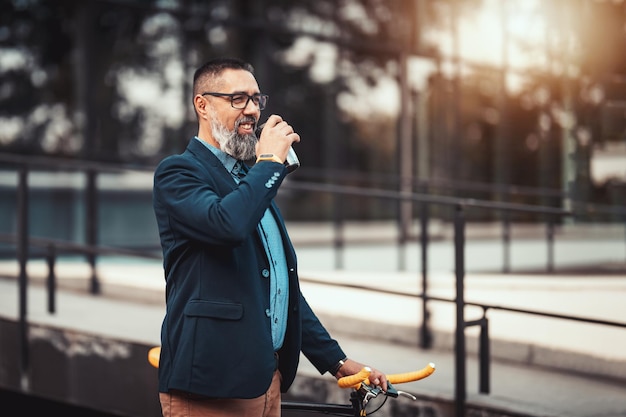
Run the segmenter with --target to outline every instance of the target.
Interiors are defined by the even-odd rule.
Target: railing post
[[[19,263],[19,309],[20,357],[21,385],[23,390],[27,391],[29,388],[29,381],[28,377],[29,363],[28,327],[27,314],[27,290],[28,284],[27,267],[29,244],[29,213],[28,190],[28,169],[26,165],[21,165],[18,174],[17,205],[16,209],[18,238],[17,255]]]
[[[54,245],[50,244],[48,247],[47,254],[48,276],[47,282],[48,300],[48,312],[53,315],[56,311],[56,277],[55,270],[56,254],[56,250]]]
[[[511,226],[510,215],[508,211],[503,212],[503,230],[502,234],[503,244],[503,273],[510,273],[510,251],[511,231],[510,233]]]
[[[432,348],[432,336],[429,325],[430,314],[427,307],[428,293],[428,247],[429,237],[428,233],[429,211],[429,205],[423,202],[421,206],[420,227],[421,268],[422,278],[422,325],[420,331],[420,346],[423,348]]]
[[[480,377],[479,382],[480,388],[480,392],[486,394],[490,393],[490,350],[489,327],[489,323],[488,319],[485,315],[480,321],[480,344],[479,348],[480,352]]]
[[[465,328],[464,309],[465,305],[464,296],[464,288],[465,262],[464,258],[465,240],[465,222],[463,208],[461,205],[456,205],[454,228],[455,258],[456,286],[456,319],[455,342],[455,395],[456,417],[465,417],[466,387],[466,351]]]
[[[473,326],[480,326],[479,347],[479,389],[481,393],[489,394],[490,388],[490,352],[489,339],[488,320],[486,317],[486,307],[483,306],[483,317],[477,320],[465,322],[463,327],[467,328]]]
[[[98,236],[98,228],[97,191],[96,184],[97,172],[93,170],[88,170],[86,173],[87,175],[86,194],[86,214],[85,219],[86,223],[85,228],[87,245],[93,247],[97,244]],[[90,290],[92,294],[99,294],[101,289],[96,269],[96,254],[91,251],[86,256],[91,268],[91,273]]]

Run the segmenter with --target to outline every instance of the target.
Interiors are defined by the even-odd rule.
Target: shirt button
[[[270,317],[270,315],[271,313],[269,309],[266,309],[265,312],[266,316],[269,317]]]
[[[263,269],[262,272],[262,276],[266,278],[269,277],[270,273],[268,269]]]

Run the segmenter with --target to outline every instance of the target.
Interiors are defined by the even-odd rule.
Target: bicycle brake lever
[[[377,395],[377,393],[374,393],[370,391],[363,396],[362,404],[364,408],[368,403],[371,398],[375,398]]]
[[[391,384],[391,383],[388,382],[387,384],[387,388],[386,395],[394,398],[398,397],[399,393]]]
[[[376,397],[383,392],[387,396],[395,398],[399,395],[400,391],[396,390],[389,382],[387,387],[387,391],[383,391],[381,387],[375,387],[362,383],[361,386],[361,390],[363,390],[365,394],[364,395],[365,397],[372,398]]]
[[[401,391],[397,391],[399,395],[409,398],[414,401],[418,399],[413,395],[407,392]]]
[[[360,389],[358,390],[362,391],[362,402],[363,406],[367,405],[370,399],[377,397],[381,392],[383,392],[381,388],[375,387],[373,387],[367,384],[363,383],[362,382]]]
[[[390,383],[388,381],[388,388],[385,395],[390,396],[396,398],[399,396],[403,396],[409,398],[414,401],[418,399],[413,395],[407,392],[398,390]]]

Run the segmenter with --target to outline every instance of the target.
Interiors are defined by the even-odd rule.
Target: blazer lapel
[[[235,189],[236,185],[233,180],[231,174],[226,169],[218,158],[205,146],[196,139],[192,139],[188,145],[187,148],[192,157],[197,163],[205,168],[207,173],[211,177],[215,177],[220,180],[221,184],[227,186],[229,190]]]

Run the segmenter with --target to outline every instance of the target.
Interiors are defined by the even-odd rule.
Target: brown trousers
[[[273,377],[272,382],[267,392],[259,397],[251,399],[221,399],[203,398],[191,395],[181,392],[159,393],[163,417],[280,417],[281,413],[280,372],[276,370]]]

